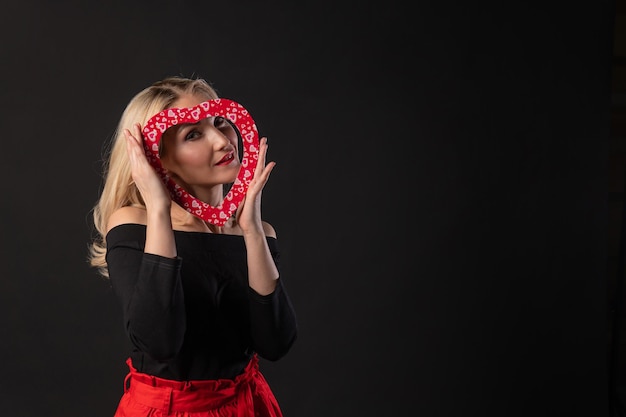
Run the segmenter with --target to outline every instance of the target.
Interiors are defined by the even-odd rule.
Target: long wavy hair
[[[166,78],[151,85],[135,95],[127,105],[123,113],[106,151],[104,157],[103,173],[104,183],[99,200],[92,210],[95,230],[95,235],[89,249],[88,260],[91,266],[96,268],[101,275],[108,278],[108,270],[106,262],[106,231],[109,218],[114,211],[125,206],[145,207],[142,197],[132,179],[130,163],[127,153],[123,131],[127,129],[131,130],[133,124],[140,123],[142,127],[152,115],[171,107],[182,95],[191,94],[206,95],[207,100],[219,98],[217,92],[207,81],[199,78],[195,79],[174,76]]]

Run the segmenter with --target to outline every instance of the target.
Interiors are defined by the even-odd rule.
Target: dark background
[[[263,215],[277,230],[283,256],[282,274],[299,315],[300,337],[285,359],[260,363],[287,417],[376,416],[607,416],[608,411],[606,271],[608,154],[611,63],[614,5],[605,1],[560,2],[368,1],[340,2],[170,1],[48,2],[27,0],[3,3],[0,29],[2,106],[1,191],[3,196],[0,271],[0,414],[16,416],[112,416],[121,394],[128,348],[117,304],[109,287],[85,262],[92,227],[90,210],[99,196],[102,153],[127,102],[141,89],[167,75],[199,76],[211,81],[221,95],[246,105],[262,134],[269,136],[270,158],[278,162],[264,193]]]

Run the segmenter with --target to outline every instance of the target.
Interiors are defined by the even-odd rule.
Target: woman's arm
[[[258,161],[253,178],[249,185],[245,198],[237,214],[237,222],[242,231],[247,250],[248,276],[250,287],[261,295],[268,295],[274,291],[279,274],[268,247],[265,235],[275,237],[275,233],[272,227],[261,219],[261,200],[262,190],[269,178],[271,172],[276,164],[272,162],[265,164],[268,147],[266,137],[260,139]]]
[[[276,278],[274,291],[266,295],[259,294],[250,286],[249,291],[249,297],[251,332],[253,348],[262,357],[269,360],[277,360],[284,356],[290,349],[297,337],[297,321],[295,312],[282,280]],[[279,253],[277,239],[268,236],[267,241],[275,267],[279,270]]]
[[[107,262],[111,284],[122,308],[125,330],[132,344],[141,351],[146,353],[156,360],[166,360],[175,356],[181,348],[186,327],[185,299],[180,275],[181,259],[174,259],[144,252],[146,229],[142,224],[125,224],[113,228],[107,235]]]
[[[133,133],[125,129],[127,152],[130,161],[132,177],[145,203],[145,209],[137,207],[123,207],[114,212],[108,220],[107,257],[110,278],[115,291],[121,301],[127,334],[134,345],[157,360],[166,360],[175,355],[182,345],[186,320],[184,305],[184,298],[180,276],[180,259],[177,259],[177,253],[170,215],[171,203],[169,194],[154,170],[147,161],[143,148],[140,127],[137,123],[133,128]],[[126,224],[145,225],[145,234],[139,238],[130,239],[123,235],[134,229],[116,227]]]
[[[276,239],[276,234],[272,226],[263,221],[263,228],[262,232],[244,234],[244,239],[246,246],[247,254],[248,278],[250,287],[256,292],[261,295],[267,295],[271,293],[275,290],[279,276],[278,270],[275,264],[268,246],[266,235]]]
[[[139,124],[134,124],[132,134],[129,130],[125,130],[125,135],[127,142],[127,152],[130,160],[132,177],[144,201],[146,208],[146,223],[147,227],[145,252],[165,257],[175,258],[177,254],[171,220],[171,199],[169,193],[153,168],[149,163],[144,152],[142,138],[141,128]],[[127,219],[109,219],[110,227],[116,220],[119,224]]]
[[[259,145],[259,157],[253,179],[250,184],[243,205],[237,216],[237,220],[242,230],[247,252],[251,330],[251,335],[254,349],[263,357],[269,360],[276,360],[285,355],[295,341],[297,334],[297,327],[295,313],[290,300],[279,278],[278,266],[274,258],[279,256],[276,246],[276,232],[270,224],[261,220],[261,198],[262,190],[269,178],[271,172],[276,164],[272,162],[265,164],[268,147],[266,138],[262,138]],[[272,241],[274,256],[269,246]]]

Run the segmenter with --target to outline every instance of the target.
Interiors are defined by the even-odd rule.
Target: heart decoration
[[[172,199],[187,211],[208,222],[220,226],[224,225],[241,203],[246,193],[253,176],[258,161],[259,143],[257,127],[249,112],[240,103],[224,98],[220,98],[203,102],[193,107],[185,108],[174,108],[166,109],[151,117],[146,123],[143,129],[143,143],[148,161],[160,176],[170,193]],[[222,202],[216,207],[202,201],[190,194],[169,177],[162,165],[159,154],[159,143],[164,132],[169,128],[178,124],[195,123],[208,117],[222,117],[233,123],[237,129],[243,145],[243,153],[240,170],[234,183]]]

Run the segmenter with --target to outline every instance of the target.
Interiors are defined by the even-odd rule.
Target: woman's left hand
[[[266,137],[262,137],[259,143],[259,149],[258,160],[254,175],[248,187],[246,195],[236,213],[236,220],[244,235],[256,233],[265,235],[261,216],[261,199],[262,191],[269,178],[271,172],[276,165],[273,161],[266,164],[266,157],[268,146]]]

